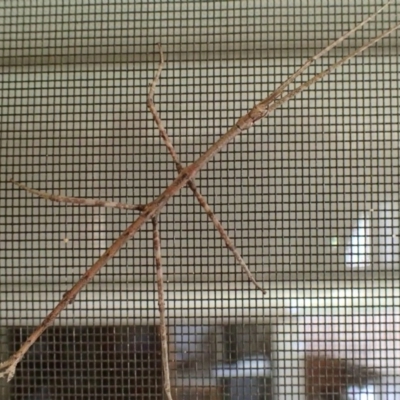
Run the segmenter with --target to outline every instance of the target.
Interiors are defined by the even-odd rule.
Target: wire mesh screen
[[[172,395],[174,399],[252,400],[278,399],[400,399],[399,167],[399,57],[398,34],[393,34],[287,103],[222,149],[196,176],[196,184],[266,294],[254,288],[191,191],[184,188],[170,200],[159,216]],[[0,5],[1,121],[0,178],[0,359],[5,361],[140,212],[51,202],[28,193],[9,182],[11,178],[31,188],[53,194],[134,204],[148,204],[169,186],[178,173],[145,103],[160,57],[155,43],[160,42],[167,60],[153,99],[183,166],[193,162],[257,102],[270,93],[312,55],[377,10],[377,2],[315,1],[109,1],[35,1],[4,2]],[[152,227],[149,222],[110,260],[28,351],[10,382],[0,382],[1,399],[163,399],[163,376]],[[307,79],[398,21],[400,5],[395,4],[309,69]]]

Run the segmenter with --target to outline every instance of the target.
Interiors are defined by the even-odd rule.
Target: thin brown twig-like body
[[[281,99],[277,100],[283,91],[279,88],[267,98],[259,103],[244,116],[239,119],[233,126],[202,155],[192,164],[182,169],[175,180],[152,202],[144,206],[140,215],[102,255],[86,272],[72,288],[66,292],[61,300],[14,354],[7,360],[0,364],[0,377],[6,377],[8,381],[13,377],[17,364],[21,361],[25,354],[42,333],[46,330],[60,313],[80,291],[115,254],[120,250],[122,246],[136,234],[143,224],[156,216],[172,197],[178,193],[215,155],[238,135],[248,129],[257,121],[266,116],[277,107],[287,101],[306,88],[334,70],[348,60],[371,46],[400,27],[398,24],[370,41],[336,63],[326,70],[287,94]],[[292,76],[298,76],[296,71]],[[294,80],[290,77],[287,81]],[[332,48],[330,44],[327,48]]]
[[[272,100],[267,104],[264,100],[257,104],[245,115],[238,120],[233,126],[190,166],[191,168],[200,169],[224,147],[229,143],[237,136],[251,127],[259,120],[265,117],[274,110],[314,83],[320,80],[325,76],[329,74],[349,60],[367,49],[377,42],[396,30],[400,27],[399,23],[371,40],[348,55],[344,57],[325,70],[308,81],[300,85],[291,91],[281,99],[276,100],[282,93],[281,86],[268,97]],[[293,81],[290,77],[287,81]],[[310,65],[308,60],[306,64]],[[275,95],[278,91],[280,93]]]
[[[164,287],[163,280],[163,276],[161,250],[160,237],[158,227],[158,216],[152,217],[153,233],[153,243],[156,268],[156,275],[158,298],[158,302],[160,317],[160,328],[161,350],[161,355],[163,371],[163,384],[166,396],[167,396],[168,400],[172,400],[169,367],[169,361],[167,333],[165,313]]]
[[[247,265],[236,248],[222,225],[203,196],[195,185],[194,179],[187,181],[187,185],[193,193],[199,203],[213,223],[215,227],[218,231],[227,248],[232,252],[235,258],[250,281],[254,284],[256,288],[260,290],[265,294],[266,292],[257,282]],[[153,100],[156,87],[164,65],[164,56],[160,44],[158,44],[160,53],[160,60],[159,67],[150,88],[147,101],[148,107],[158,128],[160,135],[172,157],[178,171],[179,173],[183,168],[176,152],[156,108]]]
[[[53,194],[33,189],[30,188],[23,184],[12,179],[9,181],[24,190],[41,198],[55,202],[61,202],[68,203],[81,206],[102,207],[107,207],[120,209],[125,210],[138,210],[140,211],[144,209],[144,205],[132,205],[124,203],[107,201],[99,199],[80,198],[58,195]]]

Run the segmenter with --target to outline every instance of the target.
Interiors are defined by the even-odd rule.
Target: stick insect
[[[184,166],[181,163],[154,102],[154,94],[165,63],[163,52],[159,44],[160,61],[158,69],[150,85],[147,100],[147,105],[158,129],[160,136],[167,148],[177,169],[177,177],[160,195],[148,204],[132,205],[95,199],[79,198],[51,194],[30,188],[23,184],[11,179],[11,183],[34,195],[50,201],[90,207],[110,207],[125,210],[134,210],[140,212],[136,219],[66,293],[55,307],[43,320],[16,352],[0,365],[0,377],[5,377],[9,382],[15,374],[16,368],[30,348],[57,317],[74,299],[79,293],[94,277],[98,272],[142,227],[146,223],[151,221],[153,229],[153,244],[157,278],[158,304],[160,316],[161,355],[162,359],[164,389],[167,399],[172,400],[171,387],[169,375],[168,349],[161,251],[161,244],[158,226],[158,215],[171,198],[177,194],[184,186],[188,186],[220,235],[222,240],[231,252],[247,277],[252,283],[256,290],[262,291],[265,295],[265,290],[257,281],[205,198],[196,186],[194,179],[199,171],[218,153],[237,136],[251,128],[255,123],[271,114],[274,110],[332,72],[343,64],[375,44],[399,28],[400,24],[395,25],[361,46],[310,79],[289,90],[289,86],[314,62],[339,45],[351,35],[360,29],[385,9],[389,2],[375,13],[350,30],[309,59],[273,92],[257,104],[245,115],[238,119],[228,131],[224,134],[204,153],[190,165]]]

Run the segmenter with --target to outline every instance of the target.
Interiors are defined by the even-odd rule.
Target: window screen
[[[344,399],[400,399],[399,190],[399,34],[394,33],[264,119],[225,148],[196,175],[197,186],[222,223],[265,293],[254,289],[189,189],[184,188],[170,200],[159,217],[165,287],[169,361],[173,399],[179,400]],[[49,193],[135,204],[149,204],[178,174],[146,105],[148,89],[160,61],[156,43],[160,42],[167,60],[153,99],[183,165],[191,164],[244,114],[279,85],[307,59],[381,6],[374,1],[118,1],[34,1],[3,2],[0,6],[1,129],[0,164],[0,360],[8,358],[87,269],[137,216],[138,212],[48,202],[16,187],[10,179]],[[149,222],[112,258],[31,348],[10,382],[0,381],[0,399],[164,399],[152,227]],[[394,4],[306,72],[304,81],[398,21],[400,5]]]

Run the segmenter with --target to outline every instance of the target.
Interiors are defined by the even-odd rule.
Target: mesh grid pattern
[[[171,377],[174,399],[356,399],[364,393],[375,399],[400,399],[399,192],[400,161],[398,32],[394,34],[276,111],[221,151],[196,177],[197,184],[267,294],[258,293],[246,278],[189,190],[183,189],[159,215],[166,291]],[[176,176],[175,168],[146,107],[146,96],[159,59],[155,44],[161,41],[167,60],[154,100],[183,165],[194,161],[259,100],[267,96],[306,59],[377,9],[375,2],[209,1],[61,2],[37,1],[0,4],[1,132],[0,161],[0,360],[11,354],[65,293],[133,220],[138,213],[51,203],[23,192],[7,181],[12,178],[40,191],[138,204],[150,203]],[[9,384],[0,381],[1,399],[163,399],[151,224],[145,226],[99,273],[32,348]],[[397,21],[400,5],[394,5],[305,73],[303,81]]]

